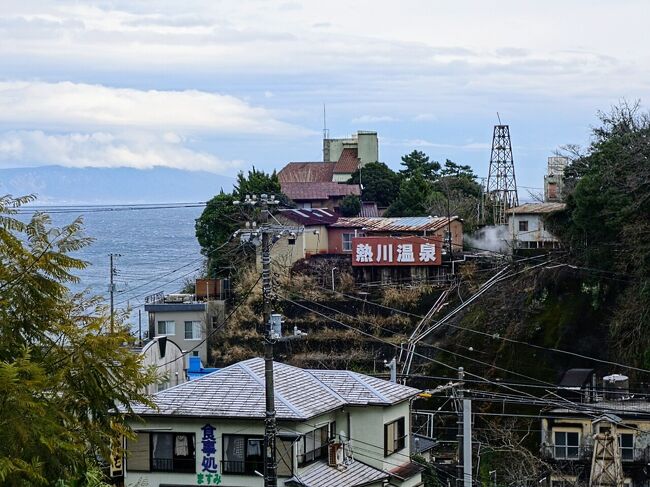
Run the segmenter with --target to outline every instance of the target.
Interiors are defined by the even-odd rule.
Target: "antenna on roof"
[[[329,137],[329,130],[327,129],[326,118],[326,106],[324,102],[323,107],[323,137],[324,139],[328,139]]]
[[[500,119],[499,113],[497,111],[497,116],[499,123],[499,125],[502,125],[502,123]]]

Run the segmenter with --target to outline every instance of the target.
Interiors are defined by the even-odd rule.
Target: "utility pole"
[[[114,265],[114,257],[120,257],[120,254],[109,253],[110,265],[109,273],[110,279],[109,289],[110,297],[110,333],[112,334],[114,330],[114,294],[115,290],[114,277],[116,273],[116,269]]]
[[[265,347],[265,393],[266,405],[264,483],[265,487],[277,487],[276,442],[276,416],[274,402],[274,388],[273,365],[274,338],[271,320],[272,307],[271,302],[271,277],[270,266],[271,262],[270,251],[270,233],[266,225],[268,221],[268,202],[266,195],[262,195],[260,222],[262,235],[262,278],[264,322],[266,326]]]
[[[458,442],[457,449],[458,460],[457,467],[457,487],[472,487],[473,482],[472,477],[472,416],[471,399],[464,398],[464,367],[458,367],[458,402],[459,406],[458,415],[458,429],[457,438]]]
[[[464,393],[463,389],[464,385],[464,367],[458,367],[458,378],[459,382],[458,391],[458,408],[457,431],[457,487],[464,487],[464,467],[463,456],[464,452],[463,443],[463,435],[464,431],[463,426],[463,409]]]
[[[274,393],[274,380],[273,367],[274,345],[277,340],[283,338],[274,331],[273,325],[271,296],[272,292],[271,269],[271,251],[272,239],[288,234],[294,237],[297,232],[303,232],[303,228],[269,224],[270,211],[268,206],[280,204],[274,195],[261,194],[259,200],[256,195],[247,195],[243,202],[235,201],[234,204],[259,205],[260,209],[259,224],[247,224],[247,230],[242,230],[240,234],[261,235],[262,290],[263,294],[263,317],[265,329],[264,336],[265,384],[265,411],[264,460],[264,470],[263,474],[265,487],[277,487],[276,437],[277,429]]]

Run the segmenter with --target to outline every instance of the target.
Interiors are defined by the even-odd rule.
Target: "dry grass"
[[[428,285],[422,285],[414,287],[387,287],[383,290],[381,302],[384,306],[388,306],[394,308],[403,310],[412,309],[417,306],[422,295],[432,291],[432,286]]]

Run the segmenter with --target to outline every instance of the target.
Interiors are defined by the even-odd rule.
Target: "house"
[[[338,220],[338,215],[326,208],[300,208],[298,209],[282,209],[274,216],[282,225],[301,227],[304,231],[296,233],[295,238],[284,238],[276,241],[272,248],[271,253],[273,265],[289,268],[297,261],[315,255],[328,253],[328,226]]]
[[[301,208],[322,208],[337,209],[345,196],[352,195],[361,196],[361,186],[344,184],[349,180],[353,173],[366,164],[378,161],[378,141],[376,132],[360,131],[350,138],[338,139],[323,138],[323,162],[291,162],[278,172],[278,177],[282,191]]]
[[[563,203],[552,203],[528,203],[512,208],[508,210],[508,230],[512,240],[512,245],[513,249],[549,249],[558,248],[560,244],[559,240],[545,228],[545,218],[553,213],[564,210],[566,205]]]
[[[551,467],[551,473],[548,478],[548,487],[564,487],[576,485],[586,485],[591,477],[599,474],[604,467],[613,471],[620,470],[620,485],[631,487],[647,486],[650,481],[646,467],[650,462],[650,403],[648,397],[630,394],[625,376],[616,374],[603,378],[603,386],[595,397],[590,392],[583,394],[584,402],[567,402],[567,406],[556,407],[545,413],[542,422],[541,456]],[[609,443],[609,454],[603,455],[604,448]],[[588,385],[585,381],[585,392]]]
[[[329,253],[347,253],[352,254],[352,237],[397,237],[412,236],[431,237],[442,243],[450,242],[449,232],[451,229],[451,245],[454,252],[463,250],[463,224],[461,219],[455,215],[450,218],[425,216],[426,217],[397,217],[393,218],[379,217],[362,217],[340,218],[334,223],[329,226]]]
[[[168,341],[172,341],[190,356],[199,356],[203,363],[208,363],[208,333],[222,322],[225,310],[225,300],[212,298],[224,298],[224,295],[210,296],[203,294],[215,286],[207,284],[203,285],[200,281],[196,286],[197,291],[205,289],[204,293],[189,294],[169,294],[165,295],[161,293],[147,297],[145,301],[145,309],[148,313],[149,321],[149,337],[167,337]]]
[[[411,462],[410,403],[420,390],[345,370],[307,370],[275,362],[274,368],[275,402],[278,429],[277,440],[278,485],[308,487],[378,487],[382,486],[411,487],[423,485],[419,466]],[[150,487],[195,485],[262,486],[265,416],[264,359],[255,358],[240,362],[190,382],[162,391],[152,398],[157,407],[135,405],[135,412],[142,420],[131,422],[136,438],[126,440],[124,466],[126,487],[146,486]]]
[[[448,255],[450,245],[455,253],[463,250],[463,224],[461,219],[456,216],[450,217],[401,217],[397,218],[369,217],[340,218],[328,228],[329,254],[350,254],[356,279],[368,282],[378,282],[422,280],[446,280],[448,272],[442,261],[442,254]]]
[[[295,202],[299,208],[327,208],[333,210],[338,210],[343,199],[348,195],[361,196],[361,190],[359,185],[340,184],[335,182],[299,182],[281,183],[282,192]]]

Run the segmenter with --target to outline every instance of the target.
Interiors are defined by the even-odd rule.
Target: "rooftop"
[[[332,162],[291,162],[278,172],[278,179],[281,184],[287,183],[332,182],[332,177],[336,163]]]
[[[344,148],[338,160],[335,164],[333,171],[335,173],[341,174],[354,173],[358,169],[360,161],[358,157],[358,150],[351,148]]]
[[[304,225],[325,225],[333,223],[338,219],[338,215],[331,210],[324,208],[313,208],[311,209],[281,209],[279,214],[292,221]]]
[[[384,480],[389,478],[388,473],[369,466],[357,460],[343,469],[339,470],[338,468],[329,466],[323,462],[318,462],[306,468],[304,472],[301,472],[300,477],[295,476],[285,481],[285,486],[308,487],[359,487]]]
[[[426,216],[424,217],[398,217],[394,218],[374,217],[363,217],[341,218],[330,226],[336,228],[363,228],[370,231],[387,232],[412,232],[435,231],[445,227],[448,223],[447,217],[436,217]],[[457,216],[453,216],[449,220],[453,221],[460,220]]]
[[[276,362],[274,366],[275,406],[278,420],[306,420],[345,406],[359,406],[374,405],[387,406],[407,400],[417,394],[419,390],[361,374],[343,370],[307,370]],[[265,415],[264,359],[254,358],[227,367],[195,380],[162,391],[154,395],[152,399],[158,409],[139,404],[134,407],[135,414],[145,416],[171,416],[241,418],[263,419]]]
[[[360,195],[361,191],[359,185],[340,184],[335,182],[287,182],[281,183],[282,192],[294,201],[305,200],[326,200],[332,197],[338,197],[350,195]]]
[[[605,414],[613,414],[625,418],[637,418],[642,417],[650,421],[650,404],[647,400],[631,398],[627,400],[603,400],[593,403],[579,403],[576,408],[566,407],[561,407],[550,410],[551,415],[566,416],[564,415],[575,416],[586,416],[593,417]]]
[[[564,210],[566,206],[564,203],[557,203],[548,202],[544,203],[529,203],[525,204],[509,209],[507,213],[514,214],[549,214],[555,212]]]

